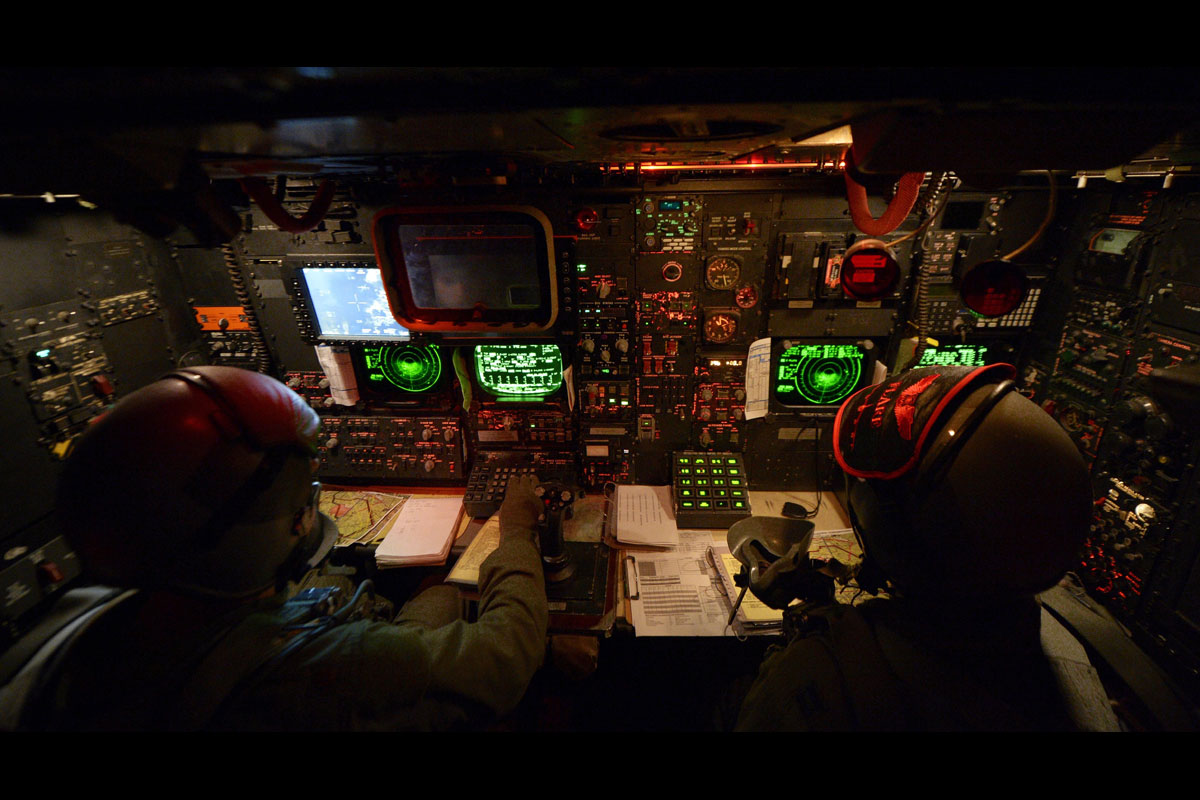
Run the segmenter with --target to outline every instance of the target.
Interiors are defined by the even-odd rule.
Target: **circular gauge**
[[[682,277],[683,271],[682,265],[674,261],[670,261],[663,266],[662,271],[663,278],[668,282],[676,282]]]
[[[710,288],[720,290],[732,289],[737,283],[740,277],[740,264],[735,259],[724,257],[718,257],[710,261],[706,269],[706,282]]]
[[[715,313],[707,317],[704,324],[704,336],[707,341],[719,344],[730,342],[736,336],[738,325],[736,317],[726,313]]]
[[[436,344],[423,346],[410,344],[387,346],[380,348],[378,366],[387,381],[403,391],[412,392],[421,392],[429,390],[437,383],[441,375],[441,360]]]
[[[747,285],[738,290],[735,296],[735,302],[737,306],[744,309],[748,309],[757,305],[759,298],[758,290],[752,285]]]

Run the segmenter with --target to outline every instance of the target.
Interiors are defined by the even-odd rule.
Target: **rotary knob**
[[[326,440],[326,446],[328,450],[332,451],[336,450],[339,445],[339,440],[335,435]]]
[[[714,394],[711,388],[704,388],[701,393],[702,399],[705,401],[709,401],[713,399]]]
[[[590,353],[594,353],[596,345],[594,340],[590,338],[585,338],[582,343],[582,347],[585,352]]]
[[[606,348],[601,351],[600,359],[604,362],[610,362],[612,357],[610,351]]]
[[[454,441],[455,437],[455,431],[450,428],[446,428],[443,432],[443,437],[445,442],[449,443]]]
[[[421,436],[422,440],[426,442],[431,440],[433,435],[432,429],[425,427],[422,431]]]
[[[627,339],[623,338],[619,338],[615,344],[616,349],[621,353],[627,353],[629,349],[629,343]]]
[[[429,459],[424,461],[423,465],[424,471],[428,473],[433,471],[435,467],[435,460]]]
[[[709,421],[712,417],[712,410],[706,407],[701,410],[699,415],[701,420],[705,421]]]
[[[613,286],[605,280],[599,283],[597,290],[597,294],[600,299],[605,299],[611,294]]]

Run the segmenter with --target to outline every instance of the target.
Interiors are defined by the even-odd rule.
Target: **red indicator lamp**
[[[1003,259],[995,259],[983,262],[963,272],[959,282],[959,291],[965,305],[972,311],[984,317],[998,317],[1009,313],[1018,307],[1025,298],[1028,287],[1028,281],[1023,268]]]
[[[582,208],[577,213],[575,217],[575,223],[578,229],[583,232],[591,231],[599,222],[599,215],[593,208]]]
[[[876,239],[866,239],[855,243],[843,256],[840,280],[843,291],[849,296],[857,300],[868,301],[879,300],[890,295],[898,282],[900,272],[898,264],[892,251],[883,241]]]

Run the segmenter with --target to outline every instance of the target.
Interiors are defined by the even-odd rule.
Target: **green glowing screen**
[[[974,344],[955,344],[924,349],[917,367],[942,366],[982,366],[986,365],[987,346]]]
[[[561,351],[556,344],[508,344],[504,345],[480,345],[475,348],[475,362],[476,376],[481,387],[501,400],[534,400],[543,398],[557,391],[563,384],[563,364]]]
[[[790,347],[778,355],[773,386],[775,399],[786,406],[838,404],[859,387],[863,374],[865,355],[858,345],[829,344],[803,344]]]
[[[403,391],[415,393],[427,391],[437,385],[442,373],[442,364],[437,344],[424,345],[401,344],[364,347],[363,352],[368,383],[373,387],[383,387],[388,384]]]

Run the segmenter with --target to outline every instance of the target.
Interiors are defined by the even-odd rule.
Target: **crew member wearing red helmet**
[[[747,730],[1117,730],[1119,725],[1084,648],[1038,604],[1035,595],[1055,585],[1072,564],[1084,541],[1091,518],[1091,490],[1083,458],[1065,432],[1034,403],[1013,390],[1011,365],[917,369],[855,393],[841,406],[834,425],[834,454],[847,477],[848,509],[864,555],[858,583],[890,594],[855,606],[838,605],[826,613],[827,629],[797,638],[767,658],[741,706],[736,728]]]
[[[217,729],[222,730],[390,730],[445,729],[482,724],[514,709],[543,658],[548,614],[535,528],[538,507],[531,478],[511,486],[501,512],[501,546],[481,565],[479,615],[471,624],[459,618],[456,589],[442,585],[415,597],[394,620],[340,621],[351,605],[315,616],[283,589],[322,561],[336,537],[336,527],[317,509],[316,446],[319,418],[298,395],[268,376],[231,367],[197,367],[177,371],[121,400],[81,436],[61,477],[59,506],[69,541],[93,581],[122,589],[62,633],[70,647],[45,648],[5,691],[20,691],[21,703],[8,702],[7,727],[69,730]]]

